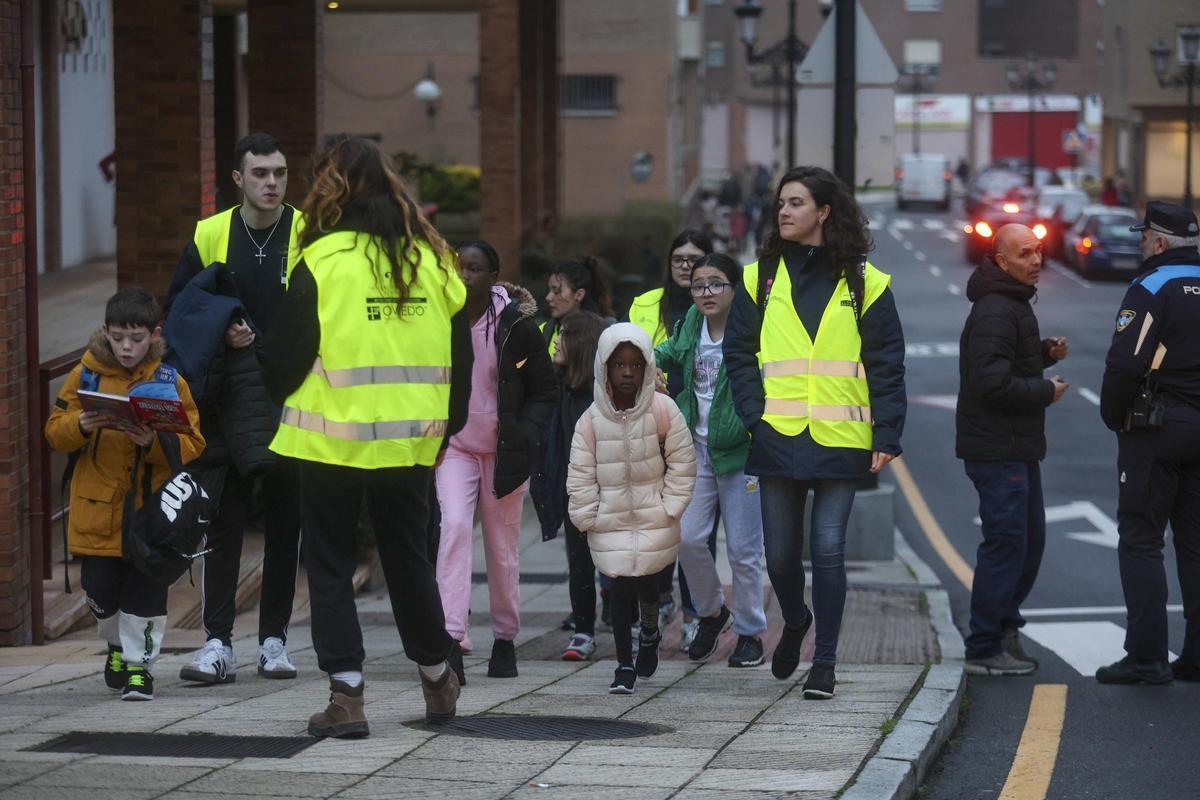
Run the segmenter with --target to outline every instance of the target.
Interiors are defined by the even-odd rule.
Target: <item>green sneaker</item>
[[[153,679],[150,673],[142,667],[127,665],[125,673],[126,677],[121,696],[121,700],[134,701],[144,701],[153,700]]]
[[[124,688],[126,682],[125,667],[122,654],[122,647],[109,644],[106,657],[104,671],[104,680],[106,685],[111,691],[118,692]]]

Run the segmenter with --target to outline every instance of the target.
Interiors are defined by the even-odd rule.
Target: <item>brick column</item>
[[[558,175],[558,60],[559,0],[520,0],[520,38],[518,49],[520,56],[520,169],[522,205],[522,243],[548,236],[555,226],[557,213]]]
[[[518,258],[522,220],[520,157],[518,120],[519,46],[519,5],[509,0],[482,0],[479,15],[479,60],[481,199],[481,235],[496,248],[500,257],[503,277],[510,280],[518,277]]]
[[[17,0],[0,0],[0,321],[0,473],[0,645],[24,644],[29,631],[28,444],[26,413],[26,371],[24,251],[22,104],[20,74],[20,9]]]
[[[249,131],[266,131],[278,139],[289,164],[289,187],[286,200],[294,205],[300,205],[307,188],[307,175],[311,157],[320,145],[323,98],[322,64],[323,58],[322,27],[324,3],[313,0],[247,0],[248,41],[247,66],[247,88]],[[220,169],[229,169],[233,166],[220,165]]]
[[[116,131],[116,200],[118,285],[140,285],[161,296],[167,288],[182,249],[192,236],[195,220],[215,212],[214,183],[211,0],[121,0],[113,3],[113,39]]]

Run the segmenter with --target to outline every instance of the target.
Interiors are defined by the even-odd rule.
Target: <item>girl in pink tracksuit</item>
[[[482,241],[463,246],[459,252],[460,273],[467,290],[466,314],[470,323],[474,358],[468,421],[451,439],[435,474],[442,521],[436,571],[448,633],[460,644],[450,661],[461,675],[463,651],[471,650],[468,632],[472,569],[472,536],[477,509],[482,526],[494,642],[488,672],[490,677],[516,677],[517,671],[513,640],[519,630],[518,544],[523,503],[530,471],[558,392],[546,345],[535,323],[536,303],[526,289],[497,281],[500,260],[491,245]]]

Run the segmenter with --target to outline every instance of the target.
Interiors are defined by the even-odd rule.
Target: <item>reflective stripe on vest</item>
[[[445,436],[447,420],[413,420],[381,421],[362,423],[332,421],[317,412],[307,412],[285,405],[281,422],[307,431],[342,440],[359,442]]]
[[[286,399],[284,414],[270,448],[278,454],[303,460],[367,469],[433,465],[446,431],[449,406],[451,365],[451,317],[465,305],[465,288],[452,264],[439,267],[429,246],[419,246],[420,263],[401,303],[394,288],[380,285],[378,262],[381,251],[367,234],[341,231],[321,236],[304,250],[303,258],[317,286],[317,311],[320,333],[318,355],[300,387]]]
[[[644,293],[634,298],[629,308],[629,320],[644,330],[651,339],[652,346],[656,347],[667,340],[669,332],[664,329],[661,321],[660,308],[664,293],[663,289],[659,288]]]
[[[861,342],[845,278],[839,280],[823,313],[814,342],[793,306],[791,279],[784,264],[779,266],[763,318],[758,358],[766,397],[763,420],[782,435],[796,436],[808,429],[815,442],[823,446],[871,450],[872,438],[872,415],[865,369],[861,361]],[[863,309],[864,314],[888,286],[890,278],[867,263]],[[747,266],[742,284],[753,299],[758,287],[758,263]]]
[[[318,356],[314,363],[311,372],[323,376],[332,388],[339,389],[357,386],[396,384],[450,384],[451,369],[447,367],[419,366],[369,366],[330,370],[324,368],[322,359]]]
[[[233,215],[241,206],[236,206],[198,221],[195,228],[193,240],[204,268],[216,263],[228,263],[228,252],[231,226],[235,223]],[[292,206],[292,213],[286,269],[288,275],[299,260],[300,254],[298,243],[299,234],[303,227],[303,218],[301,213]]]

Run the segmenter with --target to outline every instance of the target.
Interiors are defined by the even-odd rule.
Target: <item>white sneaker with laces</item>
[[[277,637],[267,637],[260,647],[258,674],[266,678],[275,679],[293,679],[297,677],[297,670],[290,660],[283,641]]]
[[[219,639],[209,639],[201,649],[195,653],[190,663],[180,670],[180,679],[209,684],[230,683],[236,681],[236,665],[233,651],[231,647],[223,645]]]
[[[594,636],[584,633],[577,633],[572,636],[567,646],[561,655],[561,659],[565,661],[583,661],[589,659],[594,653],[596,649]]]
[[[684,621],[681,626],[681,634],[679,650],[687,653],[699,630],[700,619],[696,617]]]

